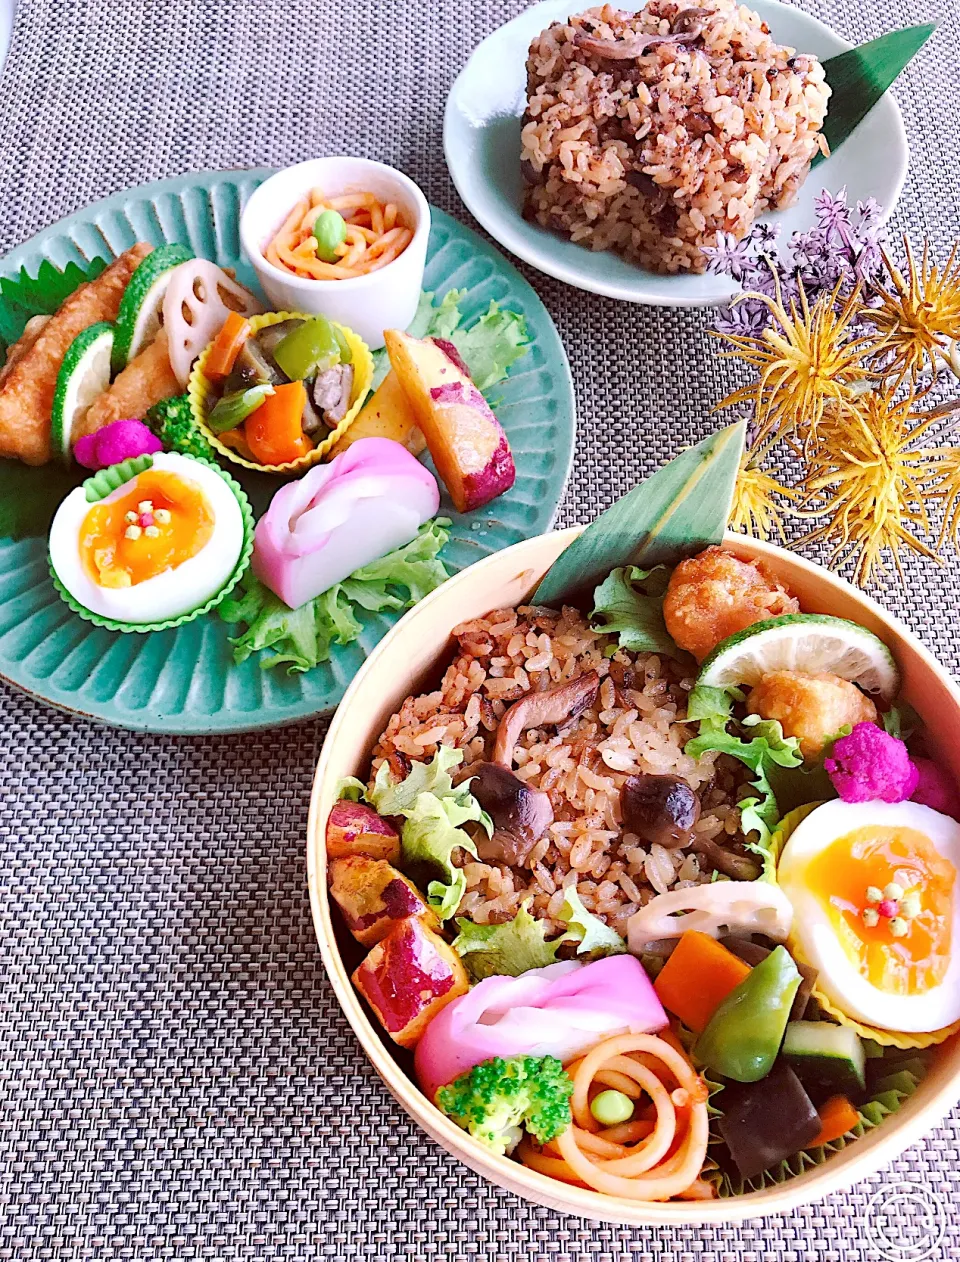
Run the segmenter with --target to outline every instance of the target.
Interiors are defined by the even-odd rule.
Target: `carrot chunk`
[[[835,1095],[826,1100],[818,1110],[821,1121],[821,1130],[808,1147],[818,1147],[836,1140],[854,1128],[860,1121],[858,1111],[844,1095]]]
[[[204,367],[204,374],[210,381],[221,381],[229,375],[244,344],[251,332],[250,322],[237,313],[231,311],[210,347]]]
[[[654,987],[664,1007],[680,1019],[683,1024],[696,1033],[702,1032],[720,1003],[750,972],[749,966],[708,934],[692,930],[684,933],[654,983]]]
[[[311,448],[302,431],[302,418],[307,396],[303,382],[297,381],[276,386],[274,390],[245,422],[244,429],[246,440],[255,460],[264,465],[277,465],[296,460],[309,452]]]

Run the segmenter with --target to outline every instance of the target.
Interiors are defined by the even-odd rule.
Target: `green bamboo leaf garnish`
[[[595,520],[558,558],[539,585],[532,602],[543,605],[557,604],[599,584],[616,568],[633,564],[644,569],[675,562],[721,540],[726,527],[743,450],[746,423],[742,421],[719,431],[682,453],[621,498]]]
[[[822,130],[832,154],[840,147],[865,117],[935,30],[937,24],[932,22],[894,31],[823,62],[827,82],[832,90],[826,119]],[[820,153],[811,164],[812,168],[825,159]]]

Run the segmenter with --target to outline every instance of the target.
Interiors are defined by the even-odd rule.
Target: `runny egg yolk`
[[[943,982],[950,958],[953,889],[956,872],[953,864],[941,856],[926,835],[912,828],[868,825],[839,837],[810,861],[805,882],[827,911],[843,949],[865,979],[885,993],[900,995],[920,994]],[[905,891],[918,892],[920,912],[903,922],[907,931],[896,937],[891,931],[891,918],[865,916],[868,889],[882,890],[892,883]]]
[[[116,588],[135,586],[178,566],[199,553],[213,535],[214,514],[199,484],[176,474],[159,469],[149,469],[138,476],[123,496],[93,505],[83,520],[79,542],[81,561],[89,578],[101,587]]]

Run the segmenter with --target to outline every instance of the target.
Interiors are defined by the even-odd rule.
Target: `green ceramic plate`
[[[174,630],[143,635],[111,633],[77,618],[58,596],[47,571],[46,532],[55,506],[76,481],[52,464],[38,470],[0,460],[0,588],[0,677],[53,706],[123,728],[177,734],[256,730],[296,721],[332,710],[367,654],[397,619],[398,614],[363,614],[364,631],[357,642],[335,650],[332,661],[298,677],[260,667],[257,654],[238,667],[232,661],[228,627],[212,614]],[[482,511],[460,516],[445,502],[440,511],[453,518],[451,538],[442,555],[451,572],[550,527],[569,472],[575,429],[574,397],[568,362],[556,329],[533,289],[496,250],[444,213],[434,210],[424,288],[444,292],[452,286],[470,291],[460,307],[469,322],[495,299],[525,315],[532,340],[530,350],[496,392],[495,409],[511,441],[517,468],[516,486]],[[0,277],[25,269],[33,277],[45,257],[61,268],[69,262],[117,254],[138,240],[186,243],[199,255],[236,269],[242,282],[253,285],[253,272],[239,254],[238,220],[242,204],[270,170],[196,174],[117,193],[42,232],[0,262]],[[256,509],[261,511],[277,483],[239,471]],[[19,539],[9,538],[12,499],[32,504],[29,514],[19,513]],[[0,310],[0,326],[8,330],[12,312]]]

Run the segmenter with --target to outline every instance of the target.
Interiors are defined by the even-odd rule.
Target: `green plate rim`
[[[246,199],[257,185],[275,172],[276,168],[258,167],[199,171],[127,188],[92,203],[46,227],[0,259],[0,277],[15,277],[23,266],[32,276],[45,258],[59,268],[77,253],[87,254],[73,239],[72,230],[79,229],[84,238],[100,237],[97,247],[88,254],[113,257],[116,252],[102,221],[114,212],[124,216],[133,203],[153,204],[152,235],[167,237],[155,201],[165,194],[176,197],[196,189],[212,196],[217,186],[231,186],[239,202]],[[121,730],[167,735],[198,736],[263,731],[314,720],[334,711],[353,673],[341,683],[334,679],[322,704],[291,706],[289,711],[230,712],[224,701],[213,714],[186,710],[172,716],[147,710],[121,717],[110,713],[116,689],[107,701],[93,701],[74,689],[78,699],[72,704],[61,695],[47,696],[41,680],[38,687],[12,671],[7,652],[0,652],[0,681],[58,711]],[[555,322],[531,284],[497,247],[484,240],[475,230],[432,205],[433,223],[467,241],[474,255],[489,257],[496,273],[521,290],[528,315],[534,313],[543,326],[537,340],[555,382],[552,394],[558,403],[557,426],[567,450],[553,450],[560,458],[547,474],[551,489],[545,502],[550,506],[526,537],[550,531],[568,482],[576,447],[576,401],[569,361]],[[243,259],[237,239],[235,255],[224,250],[215,223],[206,226],[226,258]],[[142,638],[113,633],[115,638],[134,643]],[[441,289],[457,282],[444,280]],[[239,185],[250,185],[241,195]]]

